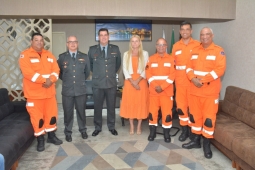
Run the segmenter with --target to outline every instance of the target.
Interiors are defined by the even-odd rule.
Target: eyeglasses
[[[168,45],[166,44],[156,44],[157,47],[166,47]]]
[[[78,41],[69,41],[66,43],[74,44],[78,43]]]

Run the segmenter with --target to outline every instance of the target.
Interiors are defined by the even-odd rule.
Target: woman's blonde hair
[[[132,57],[132,49],[133,51],[131,43],[133,38],[137,38],[139,40],[140,44],[138,51],[138,70],[144,71],[145,67],[144,62],[143,49],[142,42],[140,36],[136,35],[133,35],[130,39],[129,48],[128,55],[126,63],[127,68],[129,68],[129,65],[130,57]]]

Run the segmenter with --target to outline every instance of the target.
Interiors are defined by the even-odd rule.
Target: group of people
[[[210,140],[213,136],[221,84],[220,78],[224,73],[226,66],[226,58],[223,49],[213,43],[213,30],[207,27],[203,28],[200,33],[200,42],[192,39],[192,26],[189,22],[183,21],[180,26],[181,39],[174,44],[172,54],[167,54],[166,50],[168,45],[164,38],[159,38],[156,42],[156,53],[149,57],[148,52],[143,50],[141,38],[137,35],[132,36],[129,43],[129,50],[123,54],[123,72],[125,77],[120,110],[120,116],[129,119],[130,124],[129,135],[135,134],[134,119],[137,119],[136,134],[140,135],[142,131],[141,124],[143,119],[149,118],[149,132],[148,140],[153,141],[156,136],[156,129],[158,125],[158,115],[160,110],[162,114],[162,125],[165,143],[171,142],[170,131],[172,124],[172,113],[174,90],[175,84],[177,109],[182,130],[179,140],[183,142],[189,137],[191,141],[182,145],[185,149],[201,148],[200,140],[203,135],[203,149],[205,158],[211,158]],[[87,55],[79,51],[77,37],[69,36],[67,40],[67,51],[59,55],[58,61],[49,51],[44,49],[43,36],[39,33],[33,33],[31,41],[31,47],[21,53],[19,62],[23,77],[23,88],[25,97],[27,101],[27,107],[38,143],[37,151],[44,151],[44,133],[48,133],[47,142],[59,145],[63,142],[55,136],[57,113],[57,107],[55,95],[55,83],[59,77],[62,81],[62,101],[64,113],[64,120],[66,141],[71,143],[74,109],[76,111],[79,130],[83,139],[89,138],[86,132],[86,118],[85,114],[86,104],[86,80],[92,71],[92,81],[94,104],[94,121],[95,129],[91,136],[96,136],[102,131],[102,110],[105,99],[107,107],[107,125],[111,135],[118,135],[115,126],[115,106],[117,81],[115,76],[121,65],[121,54],[118,46],[109,43],[109,31],[105,28],[98,30],[99,44],[90,47]]]

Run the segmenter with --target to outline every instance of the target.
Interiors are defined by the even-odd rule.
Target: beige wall
[[[255,92],[255,37],[254,33],[255,33],[255,0],[237,0],[236,19],[232,21],[221,23],[201,24],[197,24],[193,25],[193,35],[195,38],[199,38],[199,30],[205,26],[208,26],[212,28],[214,32],[214,39],[215,43],[224,48],[226,53],[227,61],[227,68],[224,77],[222,78],[223,82],[221,98],[225,95],[225,88],[230,85],[237,86]]]
[[[227,19],[225,20],[235,19],[235,12],[236,0],[74,0],[63,0],[1,0],[0,11],[0,17],[4,18],[7,16],[12,16],[13,18],[30,16],[42,18],[61,18],[65,17],[74,18],[93,19],[97,17],[102,18],[108,17],[112,19],[127,18],[135,19],[133,18],[156,19],[176,19],[185,18],[208,19]]]

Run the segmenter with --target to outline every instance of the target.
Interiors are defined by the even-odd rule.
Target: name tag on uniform
[[[151,67],[158,67],[158,63],[153,63],[152,62]]]
[[[179,55],[183,52],[180,50],[179,50],[175,52],[175,55]]]
[[[171,63],[164,63],[164,67],[171,67]]]
[[[206,60],[215,60],[216,58],[216,56],[210,55],[209,54],[206,58]]]
[[[35,63],[39,62],[39,59],[30,59],[31,63]]]
[[[47,58],[48,62],[49,62],[53,63],[53,59],[51,58]]]
[[[192,55],[191,60],[197,59],[198,57],[198,55]]]
[[[86,61],[83,59],[77,59],[80,61]]]

